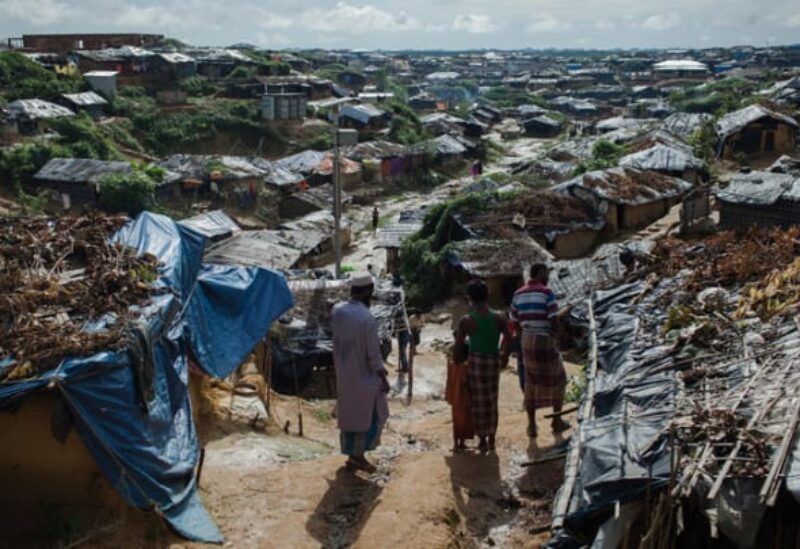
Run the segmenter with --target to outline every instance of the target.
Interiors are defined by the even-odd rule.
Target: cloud
[[[173,26],[182,24],[184,20],[177,16],[175,11],[161,6],[138,7],[131,5],[119,13],[116,19],[115,23],[120,26],[137,27],[152,27]]]
[[[672,13],[670,14],[653,14],[643,20],[641,24],[641,28],[650,30],[661,31],[668,30],[676,26],[681,21],[677,14]]]
[[[259,22],[259,26],[264,29],[285,29],[290,27],[294,24],[294,20],[289,17],[284,17],[279,15],[269,14],[265,14]]]
[[[69,5],[63,3],[56,0],[0,0],[0,20],[5,18],[21,20],[36,26],[46,26],[54,24],[64,20],[72,11]]]
[[[499,25],[493,24],[490,17],[486,15],[470,14],[462,14],[457,15],[453,23],[453,29],[459,31],[463,31],[474,34],[483,34],[493,32],[499,28]]]
[[[338,2],[335,8],[325,10],[317,8],[305,11],[300,18],[300,25],[309,30],[327,32],[336,32],[354,34],[373,32],[391,32],[419,30],[425,28],[420,21],[404,12],[391,13],[371,5],[356,6],[343,2]]]
[[[561,31],[571,28],[571,23],[561,20],[550,14],[545,14],[532,21],[526,28],[527,32],[532,33],[541,33]]]
[[[615,22],[608,20],[602,19],[595,22],[594,25],[595,28],[601,30],[614,30],[618,27]]]

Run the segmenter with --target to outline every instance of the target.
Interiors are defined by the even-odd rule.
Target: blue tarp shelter
[[[144,253],[154,254],[163,265],[157,285],[168,291],[154,297],[138,316],[137,328],[142,342],[140,352],[109,351],[82,358],[66,358],[58,367],[33,379],[0,383],[0,409],[11,407],[33,392],[51,385],[62,394],[73,417],[75,428],[110,483],[127,502],[135,507],[152,509],[165,518],[176,532],[190,540],[221,543],[222,536],[197,495],[196,472],[199,450],[188,390],[188,358],[190,354],[207,374],[221,379],[235,370],[267,332],[271,323],[292,306],[292,295],[283,276],[272,271],[250,267],[203,265],[206,238],[162,215],[144,213],[116,233],[114,240]],[[14,361],[12,356],[0,360],[0,368]],[[90,328],[103,329],[102,321]]]

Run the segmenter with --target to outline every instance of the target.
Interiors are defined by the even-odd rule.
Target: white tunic
[[[354,432],[365,432],[369,430],[372,419],[373,411],[377,410],[379,419],[382,425],[388,418],[389,412],[386,396],[381,387],[382,375],[385,371],[380,346],[376,321],[365,304],[355,299],[335,306],[332,319],[333,333],[333,352],[337,383],[337,419],[339,428],[343,431]]]

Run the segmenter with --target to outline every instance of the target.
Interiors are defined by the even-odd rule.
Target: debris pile
[[[734,287],[759,280],[776,269],[783,269],[794,261],[796,255],[800,250],[800,228],[794,227],[789,229],[753,227],[743,234],[738,235],[733,231],[726,231],[700,240],[682,241],[675,238],[666,238],[658,242],[652,254],[657,258],[654,264],[662,276],[673,276],[683,270],[691,271],[686,280],[686,290],[698,291],[711,286]]]
[[[110,241],[111,236],[127,222],[127,218],[94,212],[83,216],[16,218],[0,220],[0,354],[7,362],[0,370],[0,380],[20,379],[54,368],[67,356],[88,356],[104,349],[118,349],[124,346],[126,321],[131,317],[130,307],[144,306],[155,291],[152,285],[157,276],[158,262],[152,255],[137,256],[135,250]],[[105,321],[104,330],[88,330],[89,324]]]

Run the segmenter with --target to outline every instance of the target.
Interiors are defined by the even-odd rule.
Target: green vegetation
[[[102,209],[112,212],[126,212],[132,217],[138,215],[141,211],[153,207],[155,203],[154,194],[156,184],[154,180],[146,171],[137,169],[131,174],[107,174],[100,179],[100,197],[99,204]]]
[[[393,93],[396,99],[405,103],[408,99],[408,95],[407,88],[391,77],[386,69],[381,69],[375,73],[374,78],[376,87],[379,92]]]
[[[12,52],[0,52],[0,96],[7,102],[22,99],[38,98],[48,100],[54,100],[64,93],[73,93],[79,91],[82,86],[82,80],[76,77],[60,76],[18,53]]]
[[[206,77],[198,75],[181,80],[179,85],[181,90],[185,92],[190,96],[195,97],[204,97],[213,95],[219,91],[219,87],[213,82]]]
[[[345,65],[337,63],[333,63],[320,67],[316,72],[319,77],[331,80],[337,83],[339,75],[349,70]]]
[[[388,108],[393,113],[393,117],[388,135],[391,140],[404,145],[410,145],[422,142],[431,138],[431,136],[424,128],[419,118],[414,110],[405,104],[395,100],[388,104]]]
[[[443,262],[450,249],[447,239],[450,218],[453,213],[464,210],[484,210],[489,203],[493,193],[473,193],[433,206],[426,215],[422,227],[418,233],[404,242],[401,252],[401,274],[405,282],[407,300],[411,306],[420,307],[429,306],[445,295],[447,290],[446,282],[440,271]]]
[[[742,107],[744,102],[750,95],[753,90],[753,84],[742,78],[727,78],[722,80],[674,91],[669,98],[670,103],[678,109],[687,112],[713,113],[719,116],[736,110]]]
[[[503,108],[509,108],[529,104],[534,104],[544,107],[546,102],[540,97],[530,93],[523,89],[512,88],[503,86],[504,87],[494,87],[487,91],[483,96],[484,99],[496,107]]]
[[[621,157],[626,154],[626,148],[622,145],[615,144],[606,139],[600,139],[593,144],[591,159],[580,162],[575,170],[574,175],[579,175],[587,172],[612,168],[617,166]]]
[[[716,157],[715,149],[717,138],[713,120],[708,120],[702,127],[689,137],[688,142],[692,147],[694,154],[704,162],[707,168],[713,165]]]
[[[291,66],[287,63],[273,60],[269,55],[253,50],[247,50],[242,52],[256,63],[255,70],[256,74],[264,76],[285,76],[290,74],[291,70]]]
[[[52,158],[65,157],[88,158],[106,160],[117,160],[123,158],[115,143],[86,115],[52,120],[51,127],[60,134],[56,139],[47,141],[41,140],[25,143],[17,147],[0,149],[0,182],[15,189],[18,194],[22,191],[22,185],[29,182],[34,174]]]
[[[564,399],[566,403],[575,403],[580,401],[586,388],[586,377],[585,370],[582,368],[578,373],[569,377]]]
[[[261,124],[259,106],[255,103],[237,100],[220,100],[195,104],[197,109],[166,116],[158,109],[153,99],[147,96],[120,96],[114,102],[114,111],[119,115],[129,118],[132,122],[134,135],[139,137],[147,150],[158,155],[168,154],[179,146],[211,138],[221,131],[233,131],[255,139],[263,137],[269,140],[280,141],[284,139],[272,128]]]

